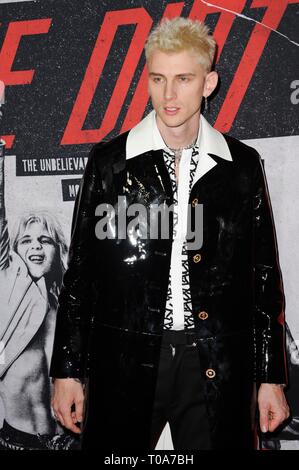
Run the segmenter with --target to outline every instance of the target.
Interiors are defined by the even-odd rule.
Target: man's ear
[[[206,75],[205,80],[203,94],[206,98],[212,94],[216,87],[218,82],[218,73],[214,71],[213,71],[211,72],[210,72]]]

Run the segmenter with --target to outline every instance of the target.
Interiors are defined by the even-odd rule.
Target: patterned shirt
[[[168,149],[164,149],[163,154],[164,160],[169,173],[172,186],[173,194],[174,211],[173,218],[173,241],[170,273],[168,287],[164,325],[164,329],[170,329],[177,330],[193,328],[194,326],[190,288],[188,259],[187,255],[186,240],[186,227],[189,195],[191,190],[199,158],[199,148],[197,144],[192,148],[183,150],[181,160],[179,166],[179,180],[177,184],[175,169],[175,158],[173,153]]]

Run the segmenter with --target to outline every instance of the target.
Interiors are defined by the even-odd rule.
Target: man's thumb
[[[266,408],[262,408],[261,410],[260,408],[260,427],[262,432],[264,433],[268,432],[269,428],[268,415],[268,411]]]

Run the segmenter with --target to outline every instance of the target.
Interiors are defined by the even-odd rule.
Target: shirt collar
[[[156,114],[153,109],[141,122],[131,129],[128,135],[126,146],[126,158],[130,159],[149,151],[153,150],[155,151],[167,148],[165,143],[160,133],[156,123]],[[228,161],[232,161],[232,156],[226,141],[222,134],[211,126],[205,118],[200,114],[200,129],[197,140],[196,145],[198,145],[200,153],[213,154]]]

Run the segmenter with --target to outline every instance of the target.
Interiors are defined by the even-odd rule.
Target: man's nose
[[[34,249],[42,249],[42,245],[40,241],[37,239],[35,240],[33,240],[31,244],[31,248]]]
[[[167,81],[165,85],[164,92],[164,96],[165,100],[169,100],[168,101],[176,97],[175,83],[174,85],[173,81]]]

